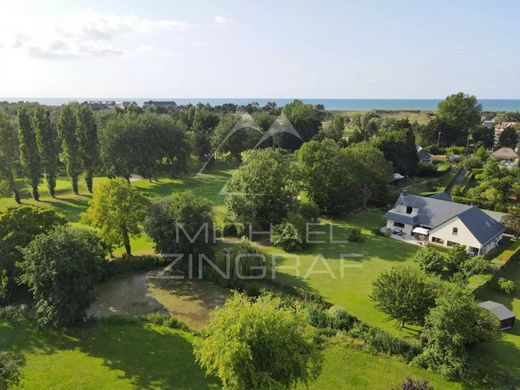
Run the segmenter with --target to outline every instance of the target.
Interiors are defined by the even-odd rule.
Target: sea
[[[278,106],[283,106],[294,100],[294,98],[173,98],[87,98],[60,98],[0,97],[0,101],[17,102],[36,102],[46,105],[54,105],[59,106],[74,101],[82,102],[87,100],[104,101],[133,101],[140,105],[147,101],[174,101],[179,105],[196,104],[200,103],[214,105],[221,105],[225,103],[230,103],[240,105],[246,105],[252,102],[256,102],[262,106],[270,102],[276,102]],[[360,111],[375,110],[437,110],[438,104],[442,99],[337,99],[315,98],[303,98],[302,101],[309,104],[322,104],[328,110]],[[513,112],[520,111],[520,99],[478,99],[484,111],[506,111]]]

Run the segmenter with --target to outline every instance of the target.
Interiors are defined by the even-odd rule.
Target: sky
[[[78,0],[54,1],[0,0],[0,96],[4,97],[151,98],[196,98],[441,98],[451,93],[462,91],[484,98],[520,98],[520,28],[518,24],[520,0],[493,0],[422,1],[416,0],[321,0],[250,1],[230,0],[162,0],[144,1]]]

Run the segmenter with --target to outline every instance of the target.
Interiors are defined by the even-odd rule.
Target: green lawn
[[[194,360],[192,343],[195,336],[185,332],[156,326],[107,321],[60,333],[51,331],[38,332],[27,324],[19,325],[0,324],[0,348],[14,352],[23,362],[23,381],[20,388],[29,389],[187,389],[221,389],[219,382],[215,377],[207,377]],[[342,340],[326,346],[322,371],[316,382],[310,384],[310,389],[387,389],[402,382],[408,375],[417,379],[427,379],[438,389],[461,389],[458,384],[445,381],[440,376],[422,369],[409,366],[401,360],[384,355],[374,354],[347,346]]]
[[[385,315],[375,308],[369,296],[372,289],[372,283],[382,270],[387,270],[396,265],[405,265],[416,266],[412,259],[419,247],[374,234],[373,229],[378,229],[385,224],[381,210],[374,210],[353,215],[343,220],[327,221],[327,225],[320,230],[329,233],[332,225],[334,241],[345,240],[348,230],[353,227],[361,228],[365,239],[360,243],[331,243],[328,235],[318,236],[314,239],[328,240],[326,244],[314,244],[296,257],[289,255],[281,249],[272,247],[266,249],[268,253],[274,254],[281,257],[279,279],[285,282],[293,283],[301,287],[318,292],[331,303],[342,306],[348,311],[362,320],[386,329],[392,332],[406,336],[410,335],[409,331],[399,331],[394,321],[387,321]],[[341,255],[347,256],[352,254],[362,256],[340,259]],[[296,266],[300,263],[298,270],[289,268]],[[411,336],[417,335],[412,331]]]
[[[22,389],[126,389],[145,388],[154,389],[214,389],[221,388],[216,378],[207,377],[194,361],[192,342],[194,336],[185,332],[155,326],[130,323],[112,324],[106,322],[68,331],[52,332],[38,332],[28,325],[19,326],[0,323],[0,350],[9,350],[22,358],[24,367]]]
[[[439,375],[420,368],[410,366],[401,360],[389,356],[369,353],[338,342],[328,346],[324,353],[325,357],[322,371],[317,380],[308,387],[309,390],[336,389],[345,389],[354,390],[358,389],[385,390],[396,388],[408,377],[422,380],[427,379],[435,389],[464,389],[463,385],[455,382],[449,382]],[[298,388],[304,390],[304,386]]]
[[[214,204],[214,211],[217,221],[221,221],[225,213],[224,196],[218,194],[231,175],[232,169],[219,169],[214,171],[198,175],[189,175],[176,179],[163,178],[152,182],[148,180],[142,180],[131,184],[138,190],[151,198],[168,196],[176,191],[192,190],[197,196],[205,196]],[[77,225],[80,221],[80,214],[87,209],[91,196],[88,192],[83,180],[80,181],[80,195],[76,195],[72,192],[70,181],[64,177],[57,178],[56,198],[54,199],[49,196],[46,185],[42,182],[39,188],[41,196],[41,200],[37,202],[30,198],[29,187],[23,182],[19,183],[23,198],[22,203],[29,205],[36,205],[42,207],[53,207],[65,216],[69,222]],[[131,241],[134,255],[153,253],[153,243],[144,236],[133,237]],[[13,198],[0,198],[0,209],[17,206]],[[108,179],[104,177],[97,177],[94,181],[94,189],[102,182]],[[113,253],[118,256],[123,253],[122,247]]]
[[[473,356],[480,360],[481,364],[494,366],[499,370],[504,370],[512,374],[518,378],[520,375],[520,279],[520,255],[511,261],[513,262],[507,265],[502,272],[500,276],[513,280],[516,285],[515,291],[510,295],[495,290],[489,283],[475,292],[480,301],[492,300],[503,304],[516,314],[517,322],[512,330],[503,332],[503,338],[497,342],[480,346],[474,351]]]

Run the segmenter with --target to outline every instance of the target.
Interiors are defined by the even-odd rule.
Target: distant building
[[[457,203],[447,200],[444,195],[436,198],[413,195],[402,192],[393,208],[385,214],[388,229],[397,233],[412,236],[419,236],[425,241],[448,247],[459,245],[465,246],[468,252],[473,255],[483,255],[494,249],[501,239],[504,232],[504,226],[493,218],[476,207]]]
[[[491,154],[491,156],[500,160],[501,160],[502,164],[505,165],[511,166],[516,165],[518,165],[518,161],[519,157],[517,153],[511,148],[507,147],[502,147]]]
[[[495,126],[495,134],[500,135],[505,129],[509,128],[513,128],[516,126],[517,122],[501,122]]]
[[[419,145],[416,145],[417,154],[419,159],[419,161],[430,162],[432,161],[432,157],[430,153],[429,153],[423,148]]]
[[[484,120],[483,123],[484,126],[490,129],[494,127],[495,125],[495,120],[493,119],[491,120]]]

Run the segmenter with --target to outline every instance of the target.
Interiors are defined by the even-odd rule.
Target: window
[[[447,244],[445,244],[449,247],[452,247],[458,245],[458,243],[450,241],[447,241]]]
[[[404,228],[406,226],[403,223],[397,222],[394,221],[393,224],[394,227]]]
[[[436,237],[432,237],[432,242],[440,244],[444,244],[444,240],[440,238]]]
[[[458,235],[458,229],[457,227],[453,227],[452,232],[453,235]]]
[[[409,206],[407,206],[406,210],[406,214],[412,214],[413,210],[413,208]]]

